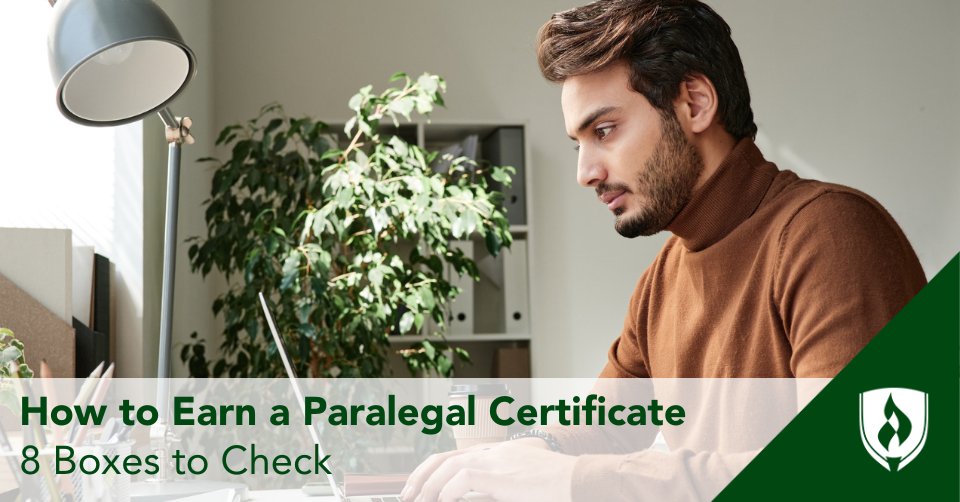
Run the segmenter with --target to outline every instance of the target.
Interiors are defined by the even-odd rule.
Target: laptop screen
[[[262,291],[259,295],[260,300],[269,328],[276,343],[287,374],[293,388],[295,396],[305,417],[306,413],[304,395],[284,342],[279,334]],[[315,443],[319,449],[319,453],[322,457],[326,455],[324,448],[321,442],[319,432],[316,425],[308,426],[307,427]],[[343,501],[343,495],[332,474],[326,474],[327,478],[333,489],[332,491],[338,500]]]

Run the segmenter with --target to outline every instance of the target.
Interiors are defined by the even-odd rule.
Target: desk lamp
[[[159,420],[150,429],[151,446],[158,456],[160,469],[156,477],[143,483],[135,483],[132,490],[134,501],[157,502],[232,487],[239,493],[246,493],[245,485],[234,483],[173,481],[169,467],[171,443],[179,441],[169,423],[171,344],[181,145],[195,142],[189,132],[191,119],[175,117],[167,105],[183,91],[196,72],[196,58],[169,17],[151,0],[51,0],[54,10],[48,41],[49,64],[57,92],[57,107],[68,120],[88,126],[113,126],[133,122],[157,112],[166,127],[166,138],[169,145],[161,310],[157,405]]]

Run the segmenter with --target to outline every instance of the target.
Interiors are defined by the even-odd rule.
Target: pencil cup
[[[9,475],[17,477],[27,486],[20,486],[35,494],[37,501],[50,502],[54,500],[50,489],[55,489],[59,494],[59,501],[67,500],[66,495],[71,495],[75,502],[129,502],[131,477],[121,467],[119,475],[111,471],[104,475],[103,454],[112,457],[119,455],[118,467],[130,453],[134,440],[120,443],[98,444],[89,444],[75,448],[72,459],[77,466],[71,474],[56,474],[56,450],[52,447],[40,449],[36,459],[42,463],[39,472],[28,476],[18,470],[23,459],[19,451],[6,452],[0,451],[0,462],[4,463],[0,471],[2,479]],[[80,460],[89,454],[98,459],[99,467],[96,473],[85,474],[80,471]],[[2,472],[9,469],[8,457],[14,460],[17,474]],[[82,465],[89,471],[94,469],[94,461],[89,460]]]
[[[75,449],[75,454],[73,458],[78,467],[70,476],[75,495],[74,500],[78,502],[129,502],[131,477],[123,468],[119,469],[121,473],[117,474],[113,471],[103,474],[104,467],[103,462],[104,455],[110,457],[119,456],[118,467],[131,452],[134,441],[126,441],[121,443],[97,443],[87,444]],[[83,474],[80,469],[80,459],[88,454],[100,459],[100,470],[94,474]],[[93,462],[89,461],[83,465],[89,470]]]
[[[111,502],[130,502],[130,492],[131,476],[121,468],[118,476],[114,471],[102,476],[103,485],[102,490],[97,490],[96,481],[90,476],[81,475],[90,478],[89,482],[94,488],[94,497],[86,497],[77,501],[82,502],[102,501]],[[97,455],[106,455],[111,458],[118,455],[121,462],[132,452],[133,440],[117,443],[96,443],[88,446]]]
[[[449,395],[451,405],[459,405],[465,410],[469,409],[470,396],[474,395],[474,406],[475,420],[474,425],[458,425],[453,427],[454,437],[456,441],[458,450],[465,449],[480,444],[501,442],[505,440],[507,435],[507,427],[494,423],[490,414],[490,408],[493,402],[497,397],[506,396],[510,394],[505,384],[471,384],[469,385],[452,385]],[[497,414],[501,417],[509,417],[509,403],[502,402],[497,405]]]

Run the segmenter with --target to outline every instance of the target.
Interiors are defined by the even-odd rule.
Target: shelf
[[[500,341],[527,341],[531,340],[530,334],[497,333],[495,334],[467,334],[447,335],[444,341],[451,342],[477,342]],[[438,337],[422,335],[408,335],[402,336],[392,335],[390,338],[391,342],[415,342],[427,339],[434,341],[441,341]]]

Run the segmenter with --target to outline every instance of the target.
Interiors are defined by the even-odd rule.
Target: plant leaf
[[[464,232],[464,228],[465,224],[463,217],[458,216],[453,221],[451,233],[453,237],[459,239]]]
[[[418,83],[427,93],[433,94],[437,92],[439,85],[437,80],[429,75],[425,73],[418,78]]]
[[[436,364],[438,372],[441,376],[448,377],[450,376],[450,372],[452,368],[452,362],[449,358],[442,354],[437,358]]]
[[[431,342],[427,340],[424,340],[421,342],[425,352],[425,354],[430,361],[434,361],[436,354],[436,349]]]
[[[486,232],[485,239],[485,244],[488,251],[493,257],[497,257],[502,247],[502,243],[496,231],[491,230]]]
[[[353,110],[359,112],[364,96],[360,92],[351,97],[348,103],[348,107]],[[349,132],[346,133],[349,135]]]
[[[415,314],[411,311],[406,311],[401,317],[399,324],[399,330],[402,335],[410,331],[415,319]]]
[[[382,284],[383,278],[383,273],[379,267],[376,267],[368,272],[368,278],[373,285],[379,286]]]
[[[3,350],[0,354],[0,366],[5,366],[9,363],[18,359],[19,359],[22,353],[18,348],[11,346]]]

